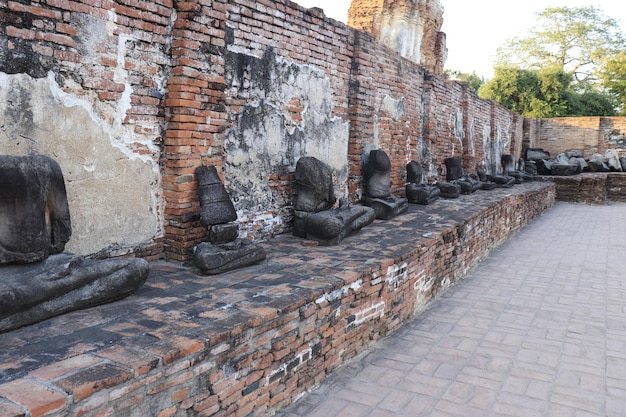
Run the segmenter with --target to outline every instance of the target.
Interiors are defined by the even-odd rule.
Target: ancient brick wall
[[[314,156],[330,165],[334,172],[338,196],[346,195],[349,166],[347,155],[349,136],[348,101],[354,32],[343,25],[328,19],[317,9],[304,10],[293,3],[263,2],[239,2],[228,6],[226,46],[223,57],[225,70],[225,129],[221,139],[225,181],[238,212],[242,235],[251,238],[265,238],[290,230],[295,189],[293,175],[297,161],[302,156]]]
[[[528,119],[524,128],[525,148],[542,148],[554,155],[563,152],[576,150],[583,151],[584,157],[588,158],[595,153],[603,154],[608,149],[626,150],[626,117],[578,117],[570,118]]]
[[[67,247],[80,254],[102,250],[111,256],[134,254],[155,257],[163,253],[176,260],[187,260],[193,248],[207,233],[199,222],[199,205],[194,171],[201,163],[217,166],[237,210],[241,236],[259,240],[290,231],[295,190],[293,174],[297,160],[304,155],[317,156],[334,169],[337,196],[348,196],[356,203],[362,198],[362,168],[371,149],[382,148],[393,160],[392,189],[397,194],[404,193],[405,163],[415,158],[427,167],[430,182],[438,179],[444,157],[461,154],[470,173],[484,161],[486,134],[489,146],[497,142],[504,153],[514,141],[516,126],[510,113],[476,97],[460,84],[444,80],[365,34],[325,17],[318,8],[308,10],[288,1],[219,0],[182,2],[90,1],[49,1],[33,5],[25,1],[0,1],[0,63],[3,134],[11,140],[0,142],[0,152],[14,154],[40,152],[54,156],[66,175],[75,234]]]
[[[141,255],[159,256],[162,251],[163,197],[160,185],[160,168],[162,133],[164,114],[162,103],[168,66],[167,50],[170,42],[171,1],[142,2],[134,1],[82,1],[51,0],[44,2],[0,1],[0,153],[11,154],[46,153],[60,162],[66,179],[74,234],[66,249],[78,253],[91,253],[104,248],[111,254],[128,254],[134,251]]]
[[[355,40],[349,96],[349,118],[351,126],[348,156],[351,162],[349,188],[351,197],[358,202],[363,195],[362,172],[371,150],[382,149],[389,155],[392,163],[392,192],[403,195],[406,176],[406,164],[413,159],[426,165],[430,164],[430,156],[424,158],[424,151],[420,156],[420,144],[424,122],[423,96],[424,92],[423,88],[425,72],[422,68],[398,57],[396,53],[383,46],[365,33],[357,33]],[[377,60],[372,60],[371,56],[376,56]]]
[[[622,202],[626,201],[626,174],[622,173],[584,173],[583,175],[567,176],[541,176],[537,178],[541,180],[554,183],[556,188],[556,200],[566,202],[590,204],[605,204],[609,201],[613,201]]]
[[[478,167],[480,167],[491,170],[492,129],[491,107],[493,106],[493,102],[481,99],[466,87],[465,92],[467,107],[464,114],[464,123],[465,135],[464,150],[464,167],[467,174],[475,174]]]

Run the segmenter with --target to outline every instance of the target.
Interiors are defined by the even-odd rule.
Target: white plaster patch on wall
[[[128,80],[128,73],[125,67],[125,59],[127,51],[126,42],[135,39],[129,35],[121,34],[118,37],[118,43],[116,60],[117,64],[113,76],[113,80],[117,83],[124,84],[125,87],[118,104],[117,112],[115,116],[115,126],[121,126],[126,115],[127,111],[131,109],[131,99],[132,87]]]
[[[407,131],[405,142],[405,163],[408,164],[412,159],[412,155],[414,154],[412,144],[412,135],[409,133],[407,133],[411,131],[410,130],[407,122],[407,127],[406,131]]]
[[[263,50],[259,49],[250,49],[240,45],[228,44],[227,47],[228,52],[231,52],[235,54],[242,55],[248,55],[253,56],[260,59],[263,54]],[[231,25],[225,25],[231,29],[236,29]]]
[[[358,311],[354,313],[353,318],[348,324],[347,327],[352,327],[357,326],[365,322],[384,317],[386,304],[383,300],[379,302],[365,307]]]
[[[18,155],[40,153],[49,155],[60,164],[64,175],[71,215],[73,234],[65,250],[79,254],[89,254],[111,246],[134,246],[149,242],[162,233],[160,174],[157,162],[146,156],[137,155],[114,139],[119,131],[99,118],[89,103],[61,90],[52,74],[42,79],[34,79],[24,74],[0,74],[0,124],[1,128],[0,153]]]
[[[385,95],[383,99],[381,109],[388,113],[394,121],[398,121],[403,116],[406,114],[405,103],[404,97],[398,98],[400,99],[395,99],[389,95]]]
[[[486,123],[483,126],[482,136],[483,144],[484,159],[486,167],[487,172],[490,174],[496,174],[495,168],[493,165],[492,154],[493,150],[492,147],[493,145],[491,137],[491,129],[490,125]]]
[[[400,286],[407,278],[408,270],[408,265],[406,262],[399,265],[398,264],[394,264],[388,267],[386,275],[385,280],[389,289],[396,291]]]
[[[420,161],[423,165],[426,164],[429,168],[424,172],[425,180],[430,179],[438,179],[437,167],[435,162],[433,158],[427,142],[424,138],[420,136],[417,142],[417,153],[420,157]]]
[[[419,293],[429,292],[432,288],[435,281],[433,277],[422,277],[422,279],[417,279],[414,284],[414,289]]]
[[[472,156],[476,156],[475,134],[475,120],[472,118],[469,123],[469,139],[470,151]]]
[[[139,159],[147,163],[154,163],[153,159],[148,155],[144,155],[133,152],[126,144],[134,142],[141,143],[151,150],[158,152],[160,148],[151,140],[142,140],[131,133],[132,127],[123,126],[122,122],[128,109],[130,109],[130,95],[128,98],[128,104],[120,103],[118,108],[115,111],[114,124],[110,125],[100,118],[95,113],[92,106],[86,101],[63,91],[56,82],[53,73],[49,73],[47,78],[50,90],[56,100],[66,107],[78,107],[86,111],[90,118],[91,122],[95,124],[106,133],[100,137],[103,139],[109,139],[111,145],[117,148],[129,159]],[[159,168],[157,163],[154,168],[156,174],[159,174]],[[132,90],[128,86],[128,95]],[[120,138],[125,138],[121,144]]]
[[[315,303],[319,305],[320,304],[331,303],[336,300],[340,299],[351,290],[356,292],[362,287],[363,283],[362,279],[360,279],[348,285],[344,286],[329,293],[325,293],[316,299]]]
[[[506,151],[509,147],[511,140],[508,134],[508,130],[510,127],[510,120],[508,120],[509,123],[504,127],[499,124],[496,127],[496,140],[494,144],[494,152],[492,164],[495,168],[495,172],[501,172],[501,157]]]
[[[370,150],[375,149],[379,149],[380,147],[380,132],[379,117],[377,113],[373,117],[373,143],[371,144],[366,144],[366,146],[369,145],[369,149],[364,149],[368,155]]]
[[[454,128],[455,137],[459,143],[461,152],[465,151],[464,150],[464,145],[463,141],[465,137],[464,124],[464,115],[462,109],[457,109],[455,117],[455,130]]]
[[[310,347],[295,355],[292,359],[282,364],[268,375],[266,378],[266,385],[268,385],[295,371],[302,365],[310,360],[312,356],[312,348]]]
[[[462,154],[464,150],[464,146],[463,141],[465,134],[463,127],[463,119],[464,117],[462,109],[456,109],[456,111],[454,114],[450,114],[450,118],[449,123],[452,136],[454,137],[459,144],[459,149],[457,152]],[[452,154],[456,153],[455,152],[455,142],[453,142]]]
[[[425,277],[425,272],[421,271],[417,279],[414,283],[414,288],[416,297],[414,309],[416,312],[420,310],[429,302],[432,297],[432,293],[431,293],[435,280],[433,277]]]

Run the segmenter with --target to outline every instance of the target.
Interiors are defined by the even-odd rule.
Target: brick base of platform
[[[547,176],[537,177],[539,180],[544,181],[554,182],[556,186],[556,200],[561,201],[568,202],[592,204],[606,204],[607,201],[626,202],[626,173],[585,173],[573,176]]]
[[[153,263],[149,281],[136,294],[117,302],[60,316],[31,326],[0,335],[0,417],[35,416],[160,416],[270,416],[322,381],[329,373],[367,348],[376,339],[391,332],[423,310],[436,294],[452,284],[509,237],[555,203],[555,184],[547,182],[533,182],[506,189],[479,192],[453,200],[440,200],[430,206],[411,206],[408,212],[390,221],[378,221],[333,247],[309,246],[294,236],[284,235],[264,244],[269,258],[261,264],[217,276],[200,276],[195,270],[163,261]]]

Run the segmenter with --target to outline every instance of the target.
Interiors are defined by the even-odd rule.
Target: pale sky
[[[442,31],[446,33],[446,42],[448,50],[448,58],[445,65],[445,69],[456,70],[467,73],[474,71],[487,78],[492,77],[492,69],[497,49],[506,39],[522,35],[535,24],[536,13],[548,7],[556,7],[565,6],[570,7],[593,6],[602,10],[605,14],[621,22],[622,32],[626,34],[626,1],[622,0],[526,0],[519,2],[514,2],[499,0],[440,0],[445,9]],[[294,0],[303,7],[320,7],[327,16],[339,21],[346,22],[350,0]]]

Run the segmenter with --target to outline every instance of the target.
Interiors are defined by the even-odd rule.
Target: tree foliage
[[[549,7],[538,14],[538,24],[529,30],[528,35],[508,40],[503,46],[498,49],[498,65],[511,65],[526,69],[540,69],[548,67],[558,68],[564,72],[573,75],[575,82],[581,82],[592,81],[594,72],[604,61],[606,57],[616,55],[624,46],[624,35],[620,32],[618,23],[615,19],[605,16],[599,8],[589,7]]]
[[[497,101],[503,106],[519,113],[525,117],[538,118],[573,116],[589,116],[614,115],[614,104],[610,98],[593,90],[578,92],[571,88],[573,76],[557,68],[550,67],[539,70],[533,70],[521,69],[509,66],[495,67],[494,77],[485,83],[479,90],[479,95],[483,98]]]
[[[626,51],[623,51],[607,58],[604,65],[599,72],[599,77],[603,86],[612,96],[618,104],[618,107],[621,112],[621,114],[626,116]]]
[[[626,53],[624,49],[625,39],[616,20],[606,16],[599,9],[592,7],[549,7],[538,14],[538,23],[525,36],[508,40],[499,50],[495,76],[478,91],[481,96],[499,101],[503,105],[529,117],[585,116],[615,115],[618,108],[626,113]]]
[[[480,76],[474,71],[471,73],[464,73],[459,71],[451,70],[446,70],[445,72],[447,76],[451,79],[467,84],[470,90],[477,94],[479,89],[485,82],[485,78]]]

